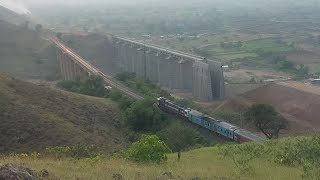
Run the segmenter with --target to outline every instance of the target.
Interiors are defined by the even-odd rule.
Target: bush
[[[119,107],[121,110],[125,110],[127,109],[133,104],[134,100],[126,96],[122,96],[119,100],[118,98]]]
[[[215,116],[230,123],[237,123],[241,120],[240,117],[241,117],[240,113],[235,112],[226,110],[221,110],[223,111],[219,111],[215,112]]]
[[[108,90],[106,90],[103,79],[99,76],[90,76],[89,78],[83,81],[80,81],[80,79],[74,80],[65,80],[58,83],[57,86],[66,90],[74,92],[91,96],[102,97],[104,97],[108,95]]]
[[[126,111],[125,115],[126,119],[126,123],[129,127],[135,131],[155,132],[159,130],[163,127],[167,125],[168,120],[168,116],[158,109],[154,107],[154,101],[149,99],[145,99],[147,100],[138,101],[134,102]]]
[[[255,159],[260,157],[263,155],[264,151],[264,146],[260,144],[251,143],[247,143],[247,144],[238,145],[226,146],[220,147],[220,154],[224,156],[225,157],[232,159],[237,169],[241,175],[245,174],[249,174],[252,173],[253,169],[251,162]]]
[[[102,155],[100,151],[98,151],[96,147],[92,146],[88,146],[79,144],[78,145],[71,147],[66,146],[62,147],[57,146],[55,147],[49,147],[44,150],[44,154],[48,156],[52,156],[56,158],[69,157],[75,158],[78,159],[88,158],[92,159]]]
[[[320,179],[320,136],[315,136],[313,137],[302,137],[272,141],[268,141],[263,143],[249,143],[238,145],[232,145],[224,146],[220,147],[220,154],[227,158],[231,158],[234,162],[238,170],[242,173],[252,170],[251,163],[254,159],[260,158],[264,158],[276,163],[288,166],[298,166],[303,168],[303,174],[302,178],[307,179]]]
[[[127,152],[127,158],[130,160],[140,162],[154,162],[159,163],[167,160],[166,153],[170,153],[171,151],[167,145],[162,141],[161,141],[159,137],[155,135],[142,135],[141,139],[131,145]]]
[[[176,152],[188,149],[198,144],[206,144],[205,138],[196,130],[188,127],[180,123],[173,123],[166,128],[158,133],[159,135],[172,150]]]
[[[116,91],[112,91],[109,95],[109,97],[112,99],[110,100],[117,101],[122,98],[122,94],[120,92]]]
[[[124,82],[135,79],[136,78],[136,74],[131,72],[125,71],[119,73],[114,77],[118,80]]]
[[[115,78],[120,81],[124,83],[127,86],[146,96],[154,98],[159,97],[164,97],[171,98],[170,93],[166,92],[168,91],[163,90],[158,86],[154,83],[146,79],[142,78],[138,78],[135,73],[132,73],[125,71],[117,74]]]

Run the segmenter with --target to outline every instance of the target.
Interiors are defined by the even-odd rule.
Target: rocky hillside
[[[116,105],[105,99],[96,98],[65,92],[55,88],[42,85],[37,85],[19,80],[2,74],[0,78],[0,153],[19,152],[28,152],[37,151],[49,146],[77,145],[78,143],[90,145],[95,145],[108,152],[120,149],[126,144],[126,140],[125,135],[127,131],[122,126],[120,121],[121,117]]]

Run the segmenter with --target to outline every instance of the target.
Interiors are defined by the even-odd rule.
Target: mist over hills
[[[0,6],[6,7],[7,8],[19,14],[31,14],[31,12],[25,5],[25,4],[18,0],[1,0],[0,2]]]

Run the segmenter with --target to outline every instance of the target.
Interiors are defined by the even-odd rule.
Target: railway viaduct
[[[190,90],[195,98],[205,101],[211,101],[214,99],[220,99],[224,98],[225,94],[224,79],[222,66],[220,62],[206,59],[202,57],[161,47],[154,45],[119,37],[112,37],[111,42],[113,49],[113,58],[119,66],[123,69],[131,72],[135,72],[138,76],[146,78],[161,85],[170,89]]]
[[[110,45],[106,47],[106,50],[111,53],[110,57],[121,69],[136,73],[138,76],[146,78],[163,86],[172,89],[184,90],[191,91],[194,97],[203,101],[211,101],[215,99],[220,99],[224,98],[225,92],[223,70],[220,62],[206,59],[202,57],[165,48],[128,39],[111,36],[113,37],[108,39]],[[101,73],[101,72],[64,45],[57,38],[51,38],[51,41],[55,43],[58,47],[57,56],[59,61],[62,77],[67,80],[74,79],[77,77],[84,78],[92,74],[99,74],[105,76],[110,82],[112,78]]]
[[[113,78],[100,72],[100,71],[86,60],[81,57],[66,46],[62,43],[56,38],[51,36],[49,40],[55,44],[57,48],[57,57],[59,64],[62,77],[65,80],[73,80],[77,78],[84,79],[88,78],[91,75],[98,75],[102,77],[106,84],[137,100],[141,100],[144,98],[132,90],[120,83],[113,80]]]

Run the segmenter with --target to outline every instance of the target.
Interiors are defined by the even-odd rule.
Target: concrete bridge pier
[[[167,59],[166,55],[160,54],[157,59],[158,63],[158,79],[159,77],[158,83],[162,86],[169,87],[170,85],[170,72],[171,68],[170,67],[170,63],[169,59]]]
[[[75,80],[78,78],[80,78],[82,80],[87,79],[89,75],[87,71],[83,69],[83,67],[75,62],[66,52],[62,52],[61,50],[57,50],[57,55],[59,63],[60,69],[60,73],[62,77],[63,80]]]
[[[177,57],[170,57],[169,61],[170,63],[170,84],[169,88],[172,89],[182,89],[182,82],[180,81],[182,73],[181,75],[180,67],[179,60]]]
[[[180,77],[181,89],[191,90],[192,88],[192,83],[193,85],[192,78],[193,74],[192,65],[192,61],[191,61],[184,59],[180,59],[179,64]]]
[[[154,82],[157,82],[159,78],[158,77],[158,65],[157,58],[158,54],[156,54],[153,52],[149,50],[147,51],[146,52],[146,75],[148,79]]]
[[[146,49],[143,47],[139,47],[136,52],[135,55],[136,59],[135,57],[136,65],[135,63],[136,67],[136,71],[135,71],[137,75],[137,76],[141,77],[146,78],[146,57],[145,53]]]
[[[193,96],[199,99],[206,101],[210,101],[213,99],[212,84],[211,80],[210,69],[209,64],[206,63],[201,61],[198,61],[193,64],[193,85],[192,90]]]

